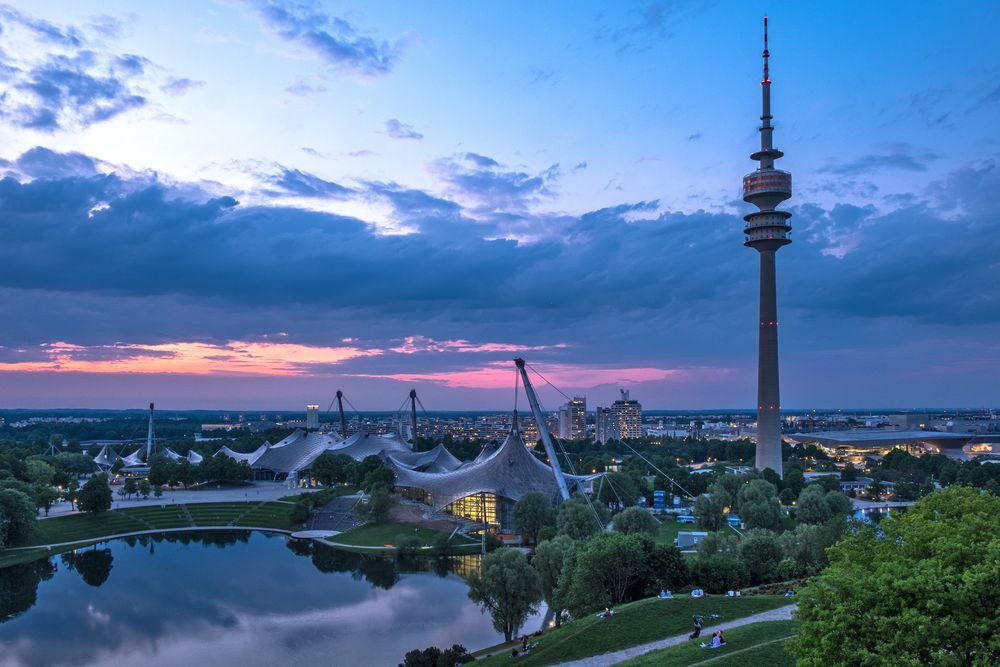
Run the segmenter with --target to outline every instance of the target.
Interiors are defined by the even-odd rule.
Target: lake
[[[245,531],[176,533],[118,540],[0,571],[0,667],[56,667],[62,665],[140,665],[144,667],[209,664],[213,667],[300,664],[396,666],[410,649],[462,644],[472,651],[503,640],[467,596],[467,584],[458,574],[478,565],[478,556],[401,560],[348,553],[279,535]],[[532,617],[524,630],[537,631],[542,618]]]

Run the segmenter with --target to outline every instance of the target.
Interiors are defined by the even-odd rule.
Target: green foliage
[[[47,517],[53,504],[59,499],[60,495],[58,491],[52,487],[44,486],[36,486],[34,493],[35,503],[38,508],[43,509]]]
[[[745,523],[748,528],[757,528],[776,529],[780,523],[782,515],[775,485],[763,479],[756,479],[743,486],[738,493],[738,503],[741,520]]]
[[[515,633],[522,627],[528,616],[536,612],[538,604],[542,597],[539,575],[529,563],[523,552],[515,549],[501,548],[483,557],[479,571],[473,571],[468,578],[470,598],[486,612],[490,614],[494,629],[503,633],[506,641],[510,641]]]
[[[620,603],[629,599],[635,585],[648,576],[647,557],[652,550],[653,542],[647,535],[626,535],[619,533],[603,533],[588,540],[577,552],[567,601],[571,613],[575,616],[603,607]]]
[[[381,486],[388,490],[393,488],[395,481],[395,473],[389,468],[385,466],[381,466],[369,471],[364,477],[361,484],[364,489],[372,490]]]
[[[28,534],[36,522],[36,507],[30,495],[14,489],[0,489],[0,548],[14,542]]]
[[[403,662],[398,667],[455,667],[475,660],[461,644],[455,644],[451,648],[443,650],[433,646],[423,650],[415,650],[407,652]]]
[[[585,499],[579,496],[574,496],[562,503],[557,514],[557,532],[561,535],[566,535],[575,540],[584,539],[598,532],[599,528],[594,512]]]
[[[32,484],[50,486],[56,473],[56,468],[43,461],[32,459],[26,462],[26,470],[28,479]]]
[[[733,554],[718,553],[710,556],[699,556],[693,559],[689,565],[691,583],[710,593],[721,593],[746,586],[749,580],[749,571],[747,565],[739,555]]]
[[[367,503],[366,510],[370,521],[374,523],[385,523],[389,519],[391,507],[391,495],[389,489],[383,484],[377,484],[373,488],[369,496],[369,502]]]
[[[83,486],[78,496],[78,506],[81,511],[85,511],[95,516],[104,511],[110,509],[112,501],[112,493],[108,483],[107,476],[103,474],[95,474]]]
[[[926,496],[899,518],[881,521],[881,535],[874,527],[860,527],[829,550],[831,564],[809,585],[799,599],[799,618],[803,621],[802,632],[789,644],[802,665],[856,664],[931,665],[992,665],[1000,663],[1000,597],[995,593],[1000,569],[1000,497],[966,488],[955,487]]]
[[[715,494],[698,495],[693,506],[693,514],[696,518],[700,527],[706,530],[718,530],[725,524],[724,505],[724,500]]]
[[[777,535],[770,531],[761,529],[752,529],[745,533],[740,544],[740,554],[747,567],[750,586],[774,581],[778,563],[782,560],[783,554]]]
[[[628,507],[633,505],[642,494],[635,478],[631,475],[620,472],[609,472],[600,488],[599,500],[602,504]]]
[[[411,533],[400,533],[394,539],[394,544],[398,553],[407,556],[413,556],[417,554],[423,546],[423,540],[417,535]]]
[[[353,457],[328,451],[322,454],[313,462],[311,474],[316,480],[325,485],[337,484],[357,484],[361,481],[358,477],[359,468]]]
[[[566,535],[561,535],[549,540],[541,542],[537,545],[531,564],[538,573],[541,592],[550,610],[555,611],[555,621],[557,626],[561,624],[561,609],[557,608],[556,593],[565,566],[576,548],[575,542]]]
[[[554,527],[556,523],[556,512],[547,496],[537,492],[531,492],[522,497],[513,507],[513,519],[515,528],[528,543],[537,543],[540,530],[546,527]]]
[[[659,531],[659,524],[653,516],[645,508],[637,507],[630,507],[621,512],[614,517],[614,530],[624,534],[646,534],[651,537],[655,538]]]
[[[309,517],[309,507],[307,503],[301,502],[297,502],[292,510],[289,519],[296,524],[303,524]]]
[[[818,484],[810,484],[804,488],[797,499],[795,515],[796,519],[799,523],[812,524],[821,524],[833,516],[825,499],[826,493],[825,489]]]

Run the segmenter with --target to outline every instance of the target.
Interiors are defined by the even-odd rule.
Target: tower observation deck
[[[788,237],[792,227],[787,223],[792,213],[776,210],[778,205],[791,197],[791,173],[774,168],[774,161],[784,154],[773,147],[773,128],[771,122],[768,35],[767,16],[764,22],[763,78],[761,82],[762,106],[760,133],[760,150],[751,155],[751,159],[759,162],[759,168],[743,177],[743,200],[758,207],[758,211],[745,216],[745,245],[758,250],[760,258],[760,291],[756,469],[772,468],[780,477],[782,473],[778,353],[775,256],[778,249],[792,241]]]

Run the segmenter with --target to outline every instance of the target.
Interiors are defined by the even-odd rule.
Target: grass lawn
[[[693,524],[686,524],[678,523],[671,518],[668,518],[662,521],[658,534],[655,541],[660,544],[674,545],[674,541],[680,531],[685,530],[698,530],[697,526]]]
[[[711,633],[705,633],[697,640],[691,640],[683,644],[652,652],[622,664],[631,667],[687,667],[693,665],[707,664],[724,667],[756,667],[766,665],[770,667],[794,667],[795,659],[784,651],[785,641],[796,633],[799,625],[797,621],[785,620],[781,621],[768,621],[735,628],[726,632],[726,646],[709,650],[698,646],[702,641],[711,642]]]
[[[96,538],[108,535],[140,531],[149,529],[147,525],[120,511],[108,511],[95,516],[80,514],[56,517],[37,521],[34,529],[27,538],[12,546],[30,546],[42,544],[49,544]]]
[[[170,528],[185,527],[190,525],[180,506],[174,505],[167,505],[163,506],[143,506],[127,508],[115,511],[151,524],[154,528]]]
[[[415,535],[422,540],[425,546],[433,545],[437,537],[442,534],[441,531],[416,526],[412,524],[395,522],[389,522],[381,524],[366,524],[335,536],[330,540],[339,543],[360,546],[376,546],[380,547],[393,545],[400,534]],[[469,539],[457,534],[450,542],[455,545],[470,543]]]
[[[248,526],[286,530],[297,530],[300,526],[291,522],[290,517],[296,506],[287,503],[269,502],[262,506],[252,510],[234,524],[238,526]]]
[[[292,530],[298,528],[288,520],[295,505],[277,502],[269,502],[259,507],[257,502],[234,502],[230,503],[211,503],[187,505],[175,504],[139,506],[104,512],[96,516],[85,514],[76,514],[51,518],[38,521],[31,534],[13,546],[20,547],[98,539],[112,535],[158,529],[212,526],[225,526],[246,513],[236,525],[242,526]],[[26,556],[0,553],[0,563],[22,562]],[[185,509],[189,512],[194,524],[188,521]],[[35,557],[46,553],[39,551]]]
[[[698,600],[689,596],[665,600],[650,598],[617,607],[615,616],[609,619],[597,618],[592,615],[579,619],[557,630],[550,631],[538,639],[538,647],[516,661],[519,666],[527,667],[547,665],[591,656],[622,649],[692,631],[693,615],[721,614],[721,619],[703,619],[706,630],[712,625],[788,605],[788,600],[782,596],[745,596],[738,598],[729,598],[723,595],[713,595]],[[509,652],[498,648],[495,656],[482,661],[483,666],[509,664]]]

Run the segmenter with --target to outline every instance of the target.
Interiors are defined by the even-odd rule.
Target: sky
[[[359,410],[395,410],[414,386],[428,410],[510,410],[514,399],[513,357],[520,356],[563,393],[606,406],[623,387],[650,409],[744,408],[755,404],[758,256],[743,245],[741,177],[755,168],[760,106],[762,16],[769,14],[774,144],[786,153],[777,166],[793,173],[792,242],[777,255],[783,408],[983,407],[1000,405],[1000,143],[1000,49],[994,35],[1000,4],[969,1],[957,12],[944,3],[658,2],[362,3],[273,0],[199,0],[156,3],[33,0],[0,5],[0,406],[130,408],[152,401],[167,409],[292,409],[329,402],[340,388]],[[543,406],[552,410],[566,399],[536,375]]]

